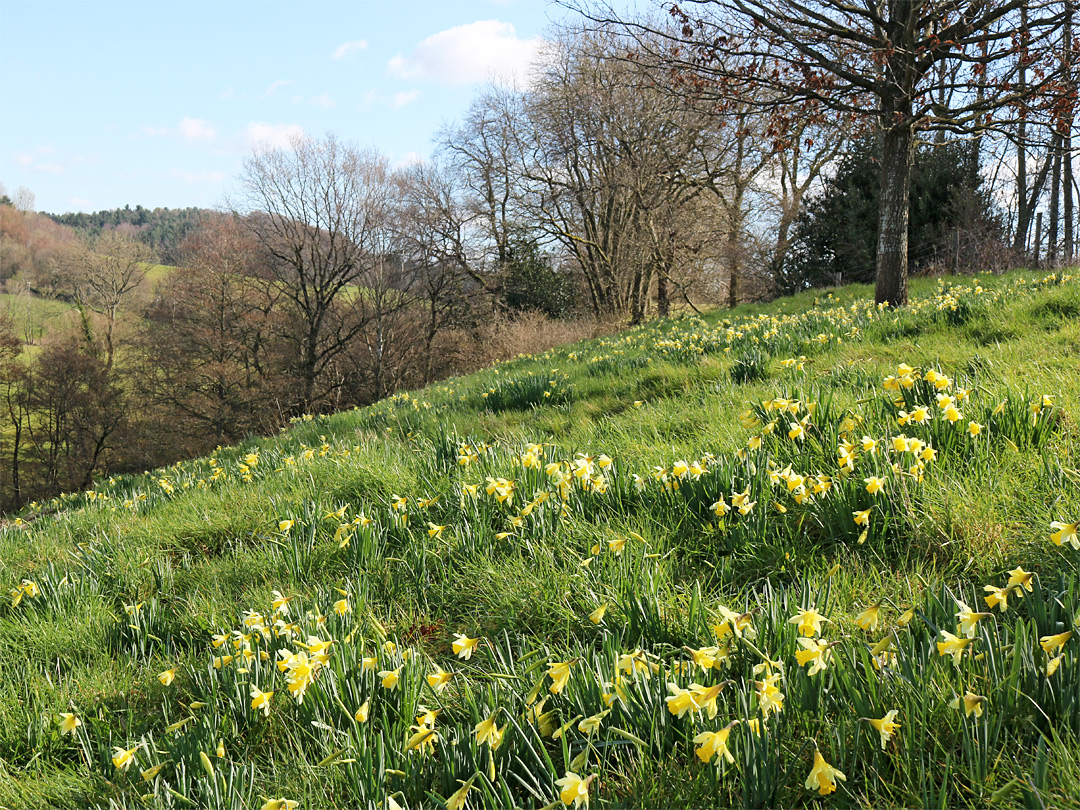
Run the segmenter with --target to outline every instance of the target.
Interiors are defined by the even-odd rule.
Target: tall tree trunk
[[[912,159],[912,132],[909,115],[904,115],[905,122],[886,127],[883,133],[883,144],[881,164],[881,184],[876,273],[875,302],[896,306],[907,305],[908,246],[910,178]]]
[[[1059,130],[1054,136],[1052,143],[1053,156],[1053,162],[1047,245],[1047,254],[1048,262],[1051,268],[1055,267],[1058,261],[1061,179],[1062,137]]]

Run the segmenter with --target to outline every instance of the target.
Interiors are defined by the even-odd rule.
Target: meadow
[[[876,307],[865,286],[805,294],[773,303],[663,321],[509,362],[349,412],[298,418],[282,433],[141,475],[102,480],[95,489],[33,505],[0,529],[0,807],[324,808],[669,807],[1080,807],[1080,274],[1019,273],[913,282],[910,307]]]

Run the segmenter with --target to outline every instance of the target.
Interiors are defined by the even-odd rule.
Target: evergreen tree
[[[879,146],[873,137],[856,142],[851,152],[840,161],[835,176],[825,182],[821,192],[808,199],[796,225],[792,248],[778,280],[782,292],[791,292],[815,286],[874,282],[880,185]],[[980,239],[1002,239],[1003,231],[999,217],[983,185],[977,158],[972,155],[972,144],[956,141],[918,147],[914,158],[910,202],[908,272],[915,272],[934,264],[956,267],[957,235],[977,233]]]

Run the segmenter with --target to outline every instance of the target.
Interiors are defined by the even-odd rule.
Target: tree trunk
[[[1055,134],[1052,143],[1052,148],[1054,156],[1053,161],[1047,244],[1047,259],[1051,268],[1057,267],[1058,261],[1061,179],[1062,137],[1060,131]]]
[[[875,301],[893,306],[907,305],[908,245],[910,181],[912,157],[912,133],[909,115],[906,122],[886,127],[883,134],[883,146],[881,164],[881,183],[876,275]]]

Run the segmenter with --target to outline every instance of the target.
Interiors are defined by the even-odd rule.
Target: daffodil
[[[770,713],[779,713],[782,709],[785,696],[776,685],[780,678],[780,673],[773,673],[761,681],[755,681],[759,708],[766,719]]]
[[[884,488],[886,481],[884,478],[878,477],[869,477],[864,479],[866,486],[866,491],[870,494],[876,494]]]
[[[816,611],[816,609],[811,607],[804,610],[787,620],[789,624],[797,624],[799,632],[806,637],[820,635],[822,622],[829,622],[830,620]]]
[[[158,674],[158,679],[161,684],[166,687],[172,684],[176,676],[177,668],[173,668],[164,671]]]
[[[369,717],[370,711],[370,700],[365,700],[365,701],[358,710],[354,713],[354,720],[358,723],[366,723]]]
[[[443,691],[453,677],[453,673],[445,671],[436,666],[435,671],[427,675],[426,678],[428,685],[437,692]]]
[[[876,630],[880,621],[880,611],[881,603],[879,602],[870,606],[863,611],[856,617],[855,621],[858,626],[865,631],[872,632]]]
[[[1055,545],[1061,546],[1066,543],[1071,544],[1075,550],[1080,550],[1080,534],[1078,534],[1079,522],[1067,523],[1060,521],[1053,521],[1050,526],[1054,530],[1050,538]]]
[[[697,712],[700,708],[694,694],[690,691],[682,688],[673,682],[668,682],[667,687],[672,694],[665,699],[669,710],[672,714],[681,718],[688,712]]]
[[[492,712],[488,717],[475,725],[474,730],[476,737],[477,745],[489,744],[493,750],[497,748],[501,742],[504,729],[499,729],[496,724],[497,710]]]
[[[959,624],[958,629],[960,634],[969,638],[974,638],[977,622],[991,615],[990,613],[973,612],[969,606],[962,602],[958,601],[957,604],[960,609],[956,615],[957,620]]]
[[[574,660],[562,662],[552,662],[548,664],[548,674],[552,681],[549,691],[554,694],[559,694],[565,687],[569,679]]]
[[[735,760],[728,746],[728,739],[731,731],[740,721],[734,721],[724,728],[713,732],[706,731],[695,736],[693,742],[699,746],[695,751],[696,755],[705,763],[710,762],[714,756],[722,757],[730,764],[734,764]],[[721,761],[718,757],[717,764]]]
[[[895,732],[899,729],[900,725],[895,719],[899,711],[894,709],[888,712],[883,718],[878,719],[866,718],[869,723],[879,732],[880,736],[881,749],[885,750],[887,743]]]
[[[61,713],[61,718],[60,728],[61,734],[69,734],[74,736],[76,729],[82,725],[82,721],[73,713]]]
[[[992,609],[996,607],[1003,613],[1007,610],[1008,589],[989,585],[985,585],[984,589],[988,594],[984,599],[987,605]]]
[[[962,698],[958,697],[953,699],[950,703],[950,707],[956,709],[963,708],[966,717],[974,713],[976,717],[981,717],[983,712],[983,706],[986,701],[986,698],[968,691]]]
[[[1014,590],[1018,597],[1023,597],[1023,591],[1032,592],[1034,573],[1025,571],[1019,566],[1009,572],[1009,579],[1006,585],[1007,589]]]
[[[466,781],[457,780],[461,783],[461,787],[446,799],[446,804],[447,810],[464,810],[467,796],[477,776],[475,775]]]
[[[588,808],[589,800],[589,786],[596,777],[595,773],[584,779],[572,771],[567,771],[564,777],[556,780],[556,784],[560,789],[560,798],[564,805],[568,806],[572,804],[577,808],[580,804]]]
[[[122,771],[127,771],[136,760],[135,753],[143,746],[141,742],[131,749],[125,749],[119,746],[114,747],[112,761],[115,768]]]
[[[803,649],[796,652],[797,663],[801,666],[811,665],[807,672],[810,677],[826,668],[831,654],[829,643],[822,639],[810,639],[801,637],[796,640]]]
[[[696,705],[696,711],[705,710],[710,720],[714,718],[718,712],[717,701],[718,696],[723,689],[733,681],[726,680],[722,682],[708,687],[695,683],[690,684],[690,692]]]
[[[814,763],[805,783],[805,787],[809,790],[817,790],[820,796],[824,796],[834,792],[837,786],[837,780],[846,781],[846,776],[840,771],[826,762],[820,751],[816,749]]]
[[[260,810],[295,810],[299,805],[298,801],[281,798],[272,798],[267,800],[261,805]]]
[[[161,772],[168,763],[166,762],[162,762],[155,766],[141,771],[141,777],[144,782],[150,782]]]
[[[263,692],[256,686],[251,684],[250,691],[250,696],[252,697],[251,708],[256,711],[260,709],[267,718],[271,707],[271,700],[275,691]]]
[[[946,640],[937,642],[937,647],[940,656],[953,655],[954,664],[959,665],[961,657],[964,651],[973,640],[970,638],[960,638],[953,634],[943,630],[942,629],[941,634]]]
[[[459,657],[465,660],[470,660],[477,648],[481,639],[480,637],[474,638],[470,638],[461,633],[455,633],[455,640],[452,644],[453,652]]]
[[[719,669],[728,655],[727,648],[723,648],[716,646],[710,646],[697,649],[686,647],[682,648],[690,654],[695,664],[705,670],[715,668]]]
[[[649,661],[646,654],[640,648],[633,651],[619,656],[616,663],[616,673],[624,673],[633,679],[638,674],[644,674],[646,678],[659,671],[659,667],[656,663]]]
[[[389,670],[379,671],[378,676],[382,679],[381,682],[382,687],[391,690],[395,689],[398,685],[400,680],[400,674],[403,667],[399,667],[393,670]]]
[[[1063,647],[1071,638],[1075,632],[1070,630],[1054,635],[1044,636],[1040,638],[1040,645],[1048,655],[1052,655],[1054,651]]]
[[[426,726],[412,726],[411,729],[414,733],[410,737],[406,744],[405,748],[406,752],[417,751],[422,754],[434,752],[434,745],[438,742],[438,735],[435,730]]]
[[[603,718],[610,714],[611,709],[608,709],[584,719],[578,725],[578,731],[587,736],[591,736],[597,732],[602,724]]]
[[[602,621],[608,607],[608,603],[603,603],[588,615],[589,620],[594,624],[599,625]]]
[[[869,515],[872,509],[868,508],[868,509],[853,512],[855,525],[866,526],[869,524]]]

